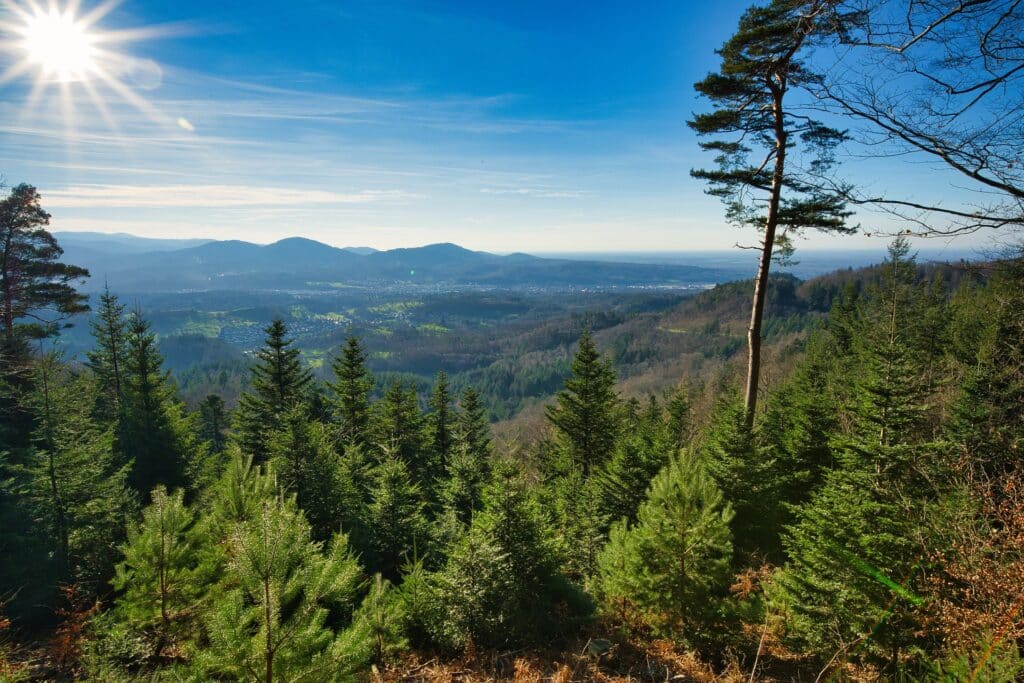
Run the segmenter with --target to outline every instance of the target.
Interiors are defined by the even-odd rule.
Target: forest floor
[[[412,655],[373,673],[373,683],[482,683],[486,681],[510,681],[516,683],[572,683],[590,681],[605,683],[684,681],[698,683],[731,683],[815,680],[816,672],[810,672],[793,658],[775,654],[759,657],[756,675],[751,677],[752,662],[743,667],[737,659],[713,664],[675,642],[667,640],[610,643],[604,641],[600,650],[610,646],[601,656],[593,654],[591,644],[597,640],[578,643],[578,648],[557,654],[520,651],[502,653],[468,654],[455,659]],[[854,675],[850,680],[872,680]]]
[[[734,683],[771,683],[836,680],[838,671],[821,672],[804,658],[787,651],[768,638],[756,663],[750,655],[747,661],[734,656],[715,662],[708,661],[680,643],[666,639],[638,639],[611,641],[595,637],[576,642],[562,651],[519,650],[506,652],[469,652],[457,657],[410,652],[383,667],[373,666],[368,679],[373,683],[481,683],[495,681],[518,683],[637,683],[641,682]],[[11,659],[0,658],[0,681],[42,681],[60,683],[81,680],[83,672],[76,663],[62,661],[55,643],[34,642],[8,651]],[[845,666],[839,678],[844,681],[859,683],[880,680],[877,671]]]

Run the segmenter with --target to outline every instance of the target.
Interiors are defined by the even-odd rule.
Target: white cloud
[[[576,198],[587,196],[589,192],[578,190],[560,190],[541,188],[518,187],[520,188],[483,188],[479,191],[484,194],[501,195],[514,195],[544,198]]]
[[[231,185],[206,184],[202,185],[84,185],[45,191],[44,200],[47,208],[165,208],[198,207],[205,208],[358,204],[389,200],[409,199],[418,196],[398,190],[367,190],[345,193],[321,190]]]

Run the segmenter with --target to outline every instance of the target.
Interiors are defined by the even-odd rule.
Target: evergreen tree
[[[115,422],[119,413],[124,392],[128,334],[124,305],[119,303],[117,296],[109,290],[109,286],[105,285],[96,316],[90,323],[92,333],[96,346],[86,353],[87,360],[86,364],[93,372],[97,378],[101,392],[96,411],[97,417],[108,423]]]
[[[733,509],[731,528],[736,549],[743,553],[760,553],[775,557],[778,551],[778,535],[781,512],[781,506],[778,496],[780,485],[776,464],[770,454],[758,448],[752,430],[747,427],[745,408],[736,395],[731,395],[719,401],[700,449],[700,456],[708,473],[713,479]]]
[[[470,643],[483,646],[504,645],[511,634],[503,631],[507,600],[512,591],[512,569],[508,554],[481,527],[474,525],[451,551],[445,566],[433,579],[435,587],[433,593],[441,603],[441,615],[434,629],[434,639],[449,647],[464,648]]]
[[[479,395],[473,388],[469,388],[464,392],[455,417],[455,428],[454,437],[455,443],[467,453],[477,460],[484,461],[489,459],[491,451],[490,426],[483,406],[480,401]]]
[[[366,525],[370,533],[371,550],[368,558],[368,568],[381,573],[392,581],[398,578],[400,569],[407,559],[426,554],[429,549],[431,538],[425,512],[425,502],[419,485],[413,480],[404,461],[396,456],[386,457],[374,468],[367,514]]]
[[[692,641],[707,638],[713,629],[717,604],[722,600],[727,586],[732,549],[729,527],[733,512],[712,479],[704,470],[698,459],[684,452],[672,460],[652,482],[649,495],[638,511],[636,524],[620,522],[612,527],[609,542],[599,558],[600,592],[614,609],[638,616],[660,633],[684,635]]]
[[[488,425],[476,392],[469,388],[465,393],[456,416],[451,457],[447,469],[447,477],[441,482],[439,496],[444,507],[462,524],[467,524],[475,511],[481,507],[483,500],[483,492],[491,477],[491,448]]]
[[[919,347],[913,343],[921,340],[914,333],[921,291],[916,282],[916,262],[909,254],[909,245],[904,238],[899,238],[890,245],[888,261],[883,266],[882,282],[861,307],[858,334],[854,344],[858,367],[852,409],[860,439],[885,446],[912,442],[924,435],[927,388],[923,380],[924,372]]]
[[[599,512],[603,521],[602,529],[606,532],[612,523],[624,518],[632,522],[639,506],[645,498],[649,484],[678,448],[677,444],[680,438],[679,422],[672,416],[668,425],[664,421],[660,407],[653,396],[647,409],[618,440],[611,459],[594,474],[592,485],[595,489]]]
[[[227,443],[226,433],[229,422],[223,398],[216,394],[208,394],[199,405],[200,437],[203,441],[209,444],[211,453],[217,455],[222,454],[225,450]]]
[[[198,504],[207,512],[201,519],[204,535],[211,539],[225,539],[235,526],[254,518],[265,502],[277,495],[279,487],[275,474],[269,464],[263,467],[256,465],[252,456],[242,454],[236,445],[230,445],[227,465],[219,477],[209,489],[203,492]]]
[[[429,404],[432,411],[428,419],[429,441],[440,473],[446,472],[451,454],[453,439],[453,418],[451,406],[452,402],[447,375],[444,371],[439,371],[430,399]]]
[[[822,484],[826,472],[835,465],[830,441],[839,434],[839,418],[845,397],[837,394],[836,387],[841,385],[846,392],[847,377],[837,367],[827,333],[820,329],[813,332],[807,344],[805,355],[786,384],[769,396],[766,409],[758,425],[758,446],[775,463],[776,495],[779,502],[792,505],[804,502]],[[782,509],[782,518],[789,522],[789,509]]]
[[[851,411],[859,440],[887,445],[918,441],[927,435],[926,420],[928,387],[925,383],[920,331],[916,326],[922,291],[916,282],[915,263],[906,240],[899,238],[889,247],[889,258],[884,265],[882,282],[879,287],[870,292],[861,305],[854,351],[858,368],[851,397]]]
[[[193,430],[188,428],[180,405],[175,399],[169,373],[162,369],[163,359],[157,349],[155,336],[150,330],[149,324],[137,310],[129,320],[128,337],[128,354],[126,358],[126,384],[123,408],[117,434],[119,451],[124,462],[132,462],[129,481],[140,495],[146,495],[158,484],[174,487],[183,485]]]
[[[378,452],[386,456],[392,454],[403,461],[418,484],[426,490],[435,475],[434,464],[430,450],[424,442],[423,435],[423,417],[414,388],[405,386],[400,380],[396,379],[388,387],[381,401],[376,404],[373,429],[375,444]]]
[[[972,322],[978,315],[978,309],[985,311],[986,323],[981,329],[981,338],[954,405],[950,429],[952,438],[964,447],[971,459],[991,474],[1011,470],[1020,463],[1024,452],[1024,312],[1024,258],[1018,256],[999,265],[982,302],[975,296]]]
[[[801,59],[818,31],[824,4],[774,0],[765,5],[750,7],[741,18],[737,32],[720,48],[721,68],[694,85],[698,93],[712,101],[713,111],[695,116],[689,125],[699,135],[721,136],[713,141],[700,143],[703,150],[716,152],[716,169],[691,171],[694,177],[708,181],[708,193],[723,199],[728,220],[738,226],[755,228],[760,234],[760,261],[755,281],[748,334],[748,363],[744,406],[747,429],[753,429],[759,382],[762,326],[771,264],[778,247],[784,257],[792,250],[792,237],[805,229],[842,233],[854,231],[845,223],[850,214],[844,200],[848,188],[829,177],[836,147],[847,136],[800,111],[790,95],[791,91],[817,79]]]
[[[202,596],[202,584],[197,579],[196,569],[199,559],[199,540],[194,530],[195,516],[184,504],[184,493],[180,490],[170,495],[161,485],[151,492],[151,504],[144,510],[141,523],[129,527],[128,538],[122,549],[124,560],[118,565],[114,585],[122,593],[115,606],[115,620],[134,633],[143,636],[151,646],[149,656],[160,657],[169,648],[182,641],[195,620],[197,605]]]
[[[491,473],[490,460],[473,453],[470,442],[457,437],[449,464],[447,477],[441,484],[439,497],[445,509],[451,512],[462,524],[466,524],[471,520],[473,513],[481,507],[483,499],[483,492],[490,479]]]
[[[840,466],[828,472],[824,486],[798,511],[796,522],[785,532],[784,541],[789,561],[779,579],[781,598],[790,617],[789,632],[792,644],[826,661],[837,652],[853,655],[845,649],[856,642],[858,655],[895,664],[917,644],[914,634],[922,628],[918,608],[922,600],[917,594],[926,552],[920,537],[929,526],[923,518],[925,501],[920,482],[914,487],[915,469],[924,470],[941,455],[919,446],[871,444],[848,444],[836,453]]]
[[[609,521],[606,515],[604,501],[599,498],[602,492],[598,484],[599,469],[590,479],[584,479],[582,470],[570,467],[565,473],[552,481],[547,488],[548,498],[545,502],[555,521],[554,526],[565,552],[565,567],[567,574],[575,580],[582,582],[590,578],[595,571],[598,554],[605,543]]]
[[[586,479],[590,472],[608,459],[613,448],[618,429],[616,416],[618,401],[614,390],[615,378],[610,362],[602,360],[589,331],[585,330],[579,342],[579,347],[572,364],[572,375],[566,380],[565,389],[558,394],[556,404],[548,408],[547,417],[565,440],[574,464],[581,469]]]
[[[402,632],[412,646],[419,647],[427,647],[445,638],[439,636],[441,632],[440,605],[439,595],[434,582],[435,576],[429,573],[422,558],[418,558],[403,565],[402,574],[402,581],[399,587],[397,596],[402,617]]]
[[[287,498],[264,501],[255,517],[235,526],[226,540],[228,560],[224,576],[204,617],[204,646],[194,653],[195,664],[205,678],[221,680],[297,681],[350,679],[358,671],[366,667],[372,653],[372,640],[365,624],[355,624],[336,632],[328,624],[332,606],[351,606],[362,582],[360,566],[348,549],[345,537],[337,534],[326,549],[310,539],[310,529],[302,514]]]
[[[110,576],[113,568],[112,555],[121,540],[125,517],[131,513],[133,500],[126,486],[127,467],[115,465],[112,432],[95,425],[90,416],[91,400],[97,393],[87,377],[76,377],[53,355],[38,360],[34,370],[35,382],[31,403],[38,427],[35,434],[36,449],[26,471],[26,483],[34,517],[38,525],[35,530],[57,546],[57,582],[75,584],[88,591],[97,591]]]
[[[862,293],[856,281],[851,281],[846,283],[833,300],[825,327],[827,331],[837,359],[852,356],[853,350],[853,341],[856,336],[855,326]]]
[[[303,401],[312,378],[309,370],[302,366],[298,349],[292,347],[293,341],[287,337],[287,330],[282,320],[276,318],[265,330],[267,336],[264,345],[256,353],[256,362],[251,369],[251,392],[241,395],[236,413],[236,434],[238,442],[244,452],[252,454],[257,463],[265,462],[268,456],[267,445],[269,436],[280,429],[283,417],[292,408]]]
[[[669,421],[669,428],[676,451],[687,446],[692,435],[692,407],[688,391],[685,386],[681,385],[669,396],[667,403],[667,409]]]
[[[355,622],[368,626],[373,643],[373,663],[383,664],[386,659],[405,649],[408,644],[402,632],[402,628],[405,618],[403,602],[391,583],[385,579],[378,572],[371,581],[369,591],[353,618]]]
[[[562,559],[550,525],[536,501],[528,493],[516,468],[506,462],[486,490],[484,509],[475,517],[466,535],[453,551],[436,581],[443,611],[442,630],[454,645],[463,646],[469,642],[485,647],[544,642],[567,632],[587,609],[584,599],[559,571]]]
[[[218,519],[221,526],[225,527],[251,519],[262,503],[276,491],[277,486],[276,477],[270,472],[256,465],[252,456],[244,454],[236,447],[231,447],[231,456],[225,469],[218,481],[206,495],[206,506],[210,517]]]
[[[912,345],[916,350],[919,363],[923,370],[921,381],[923,391],[930,394],[934,392],[943,384],[944,378],[950,374],[949,351],[952,345],[952,332],[950,326],[951,311],[948,294],[949,286],[942,271],[938,271],[920,285],[914,306],[915,315],[910,329],[912,336]],[[930,421],[936,424],[941,420],[941,415],[930,415]],[[938,433],[933,431],[930,436],[934,436]]]
[[[314,539],[325,540],[343,529],[347,534],[357,525],[361,511],[361,494],[353,480],[349,478],[332,446],[324,425],[309,418],[302,406],[297,406],[284,416],[282,430],[271,437],[268,451],[283,490],[295,495],[297,504],[309,521]]]
[[[366,446],[368,442],[368,430],[371,410],[369,397],[374,385],[374,380],[366,366],[365,354],[357,338],[351,335],[347,340],[340,356],[336,357],[332,363],[334,382],[329,384],[334,394],[334,419],[339,426],[340,439],[343,445],[352,444]]]
[[[0,360],[7,371],[28,352],[23,342],[28,339],[35,339],[56,334],[61,322],[76,314],[88,311],[87,296],[75,290],[73,283],[90,277],[87,269],[61,262],[63,250],[45,227],[49,225],[50,215],[40,207],[40,195],[34,186],[19,183],[0,202],[0,332],[2,339]]]
[[[823,487],[800,510],[783,538],[789,560],[780,582],[781,594],[792,619],[793,640],[808,651],[826,659],[851,642],[858,642],[860,655],[897,666],[916,644],[914,635],[921,627],[917,608],[922,600],[914,593],[928,549],[927,504],[938,495],[937,485],[947,477],[938,463],[947,458],[944,445],[921,443],[927,432],[920,428],[928,397],[923,388],[914,332],[917,288],[905,242],[899,240],[892,246],[880,286],[862,301],[854,347],[856,355],[851,434],[834,445],[836,467],[828,472]]]

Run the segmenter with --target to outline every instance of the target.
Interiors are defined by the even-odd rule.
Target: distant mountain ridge
[[[340,286],[487,286],[505,288],[564,288],[710,285],[740,276],[735,269],[701,267],[673,264],[642,264],[542,258],[525,254],[498,255],[470,250],[451,243],[378,251],[367,248],[341,248],[296,236],[265,245],[236,240],[221,241],[153,240],[126,235],[113,236],[95,233],[55,233],[65,250],[65,261],[89,268],[93,278],[88,287],[94,289],[106,282],[117,291],[245,290],[262,289],[327,289]]]
[[[88,249],[124,253],[140,253],[162,251],[171,251],[198,246],[215,241],[211,239],[181,239],[147,238],[125,233],[113,233],[57,231],[53,233],[62,247],[76,249],[84,248]]]

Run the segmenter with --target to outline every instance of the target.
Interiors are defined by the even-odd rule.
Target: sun
[[[154,124],[179,129],[176,118],[159,111],[136,90],[153,90],[160,85],[163,70],[154,62],[123,51],[127,44],[168,36],[171,30],[164,27],[103,28],[101,24],[123,0],[0,0],[0,62],[7,67],[0,70],[0,98],[24,97],[20,123],[35,121],[38,105],[57,113],[63,120],[69,147],[74,142],[80,123],[92,124],[96,119],[81,108],[87,99],[109,129],[120,134],[119,116],[132,122],[132,108]]]
[[[52,7],[47,13],[38,9],[27,20],[21,32],[23,39],[22,47],[29,62],[39,68],[43,76],[61,82],[84,81],[93,76],[97,68],[95,39],[84,23],[78,22],[70,9],[62,12]]]

